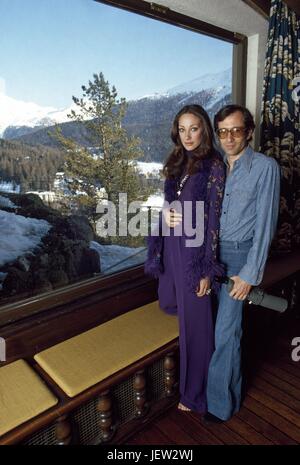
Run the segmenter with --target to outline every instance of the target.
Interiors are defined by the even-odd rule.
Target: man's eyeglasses
[[[224,139],[227,138],[229,132],[233,138],[240,138],[243,136],[246,129],[245,127],[234,127],[230,129],[224,128],[220,128],[215,131],[220,139]]]

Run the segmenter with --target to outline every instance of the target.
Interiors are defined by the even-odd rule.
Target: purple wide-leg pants
[[[214,349],[214,343],[213,326],[210,296],[199,297],[188,289],[185,273],[188,251],[185,246],[185,238],[172,235],[164,238],[164,249],[163,258],[165,272],[159,277],[159,287],[158,291],[160,307],[166,312],[170,314],[178,315],[179,323],[180,369],[180,401],[187,407],[196,412],[203,413],[207,412],[206,389],[209,363]]]

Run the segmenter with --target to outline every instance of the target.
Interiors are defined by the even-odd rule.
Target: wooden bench
[[[63,444],[76,443],[81,440],[72,431],[74,422],[73,413],[90,403],[96,401],[95,408],[90,415],[99,416],[99,430],[94,438],[86,443],[108,442],[114,434],[118,439],[123,434],[127,434],[130,429],[125,421],[124,432],[116,434],[116,423],[113,412],[118,410],[118,394],[111,394],[115,387],[122,391],[122,384],[130,382],[130,388],[126,387],[130,405],[125,407],[131,411],[131,430],[138,427],[137,418],[144,418],[148,412],[147,390],[151,390],[147,383],[146,370],[162,360],[164,374],[160,380],[161,399],[156,399],[159,408],[166,408],[172,401],[171,396],[176,395],[175,364],[174,353],[178,347],[178,323],[176,317],[167,315],[159,309],[157,301],[140,308],[133,310],[39,353],[34,356],[36,370],[52,389],[59,401],[56,407],[45,413],[43,421],[32,419],[29,430],[31,434],[43,427],[55,429],[53,440]],[[22,427],[0,438],[0,444],[7,444],[26,439],[26,428]],[[152,416],[160,410],[153,405]],[[10,368],[11,364],[2,368]],[[12,427],[19,425],[15,423]]]
[[[160,310],[157,301],[126,313],[105,323],[33,356],[36,361],[69,397],[73,397],[156,350],[178,337],[178,327],[177,318],[166,314]]]
[[[31,444],[57,444],[82,443],[121,442],[134,431],[140,428],[140,424],[150,420],[177,400],[176,357],[178,350],[178,332],[177,319],[161,312],[156,301],[126,313],[36,354],[30,362],[31,367],[22,359],[0,368],[0,390],[2,397],[0,428],[0,444],[10,444],[23,442]],[[281,288],[281,283],[298,273],[300,269],[300,250],[291,254],[274,256],[268,262],[261,287],[266,289]],[[160,371],[160,391],[154,393],[153,401],[149,401],[148,394],[153,388],[153,375]],[[77,426],[81,421],[90,428],[92,423],[97,424],[92,432],[85,431],[74,434],[74,421]],[[155,386],[154,391],[159,389]]]
[[[45,383],[24,360],[19,360],[10,364],[0,368],[0,436],[39,415],[57,404],[58,400],[48,388]]]

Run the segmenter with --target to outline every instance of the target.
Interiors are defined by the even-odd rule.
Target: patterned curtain
[[[281,167],[282,174],[280,216],[277,235],[274,242],[275,250],[289,251],[300,246],[300,114],[299,110],[300,102],[300,18],[280,0],[271,0],[269,31],[265,64],[264,87],[262,110],[261,137],[260,151],[275,158]]]

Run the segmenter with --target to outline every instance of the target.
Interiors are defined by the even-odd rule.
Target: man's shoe
[[[225,420],[223,420],[214,415],[209,412],[208,412],[202,417],[204,425],[205,424],[220,424],[225,422]]]

